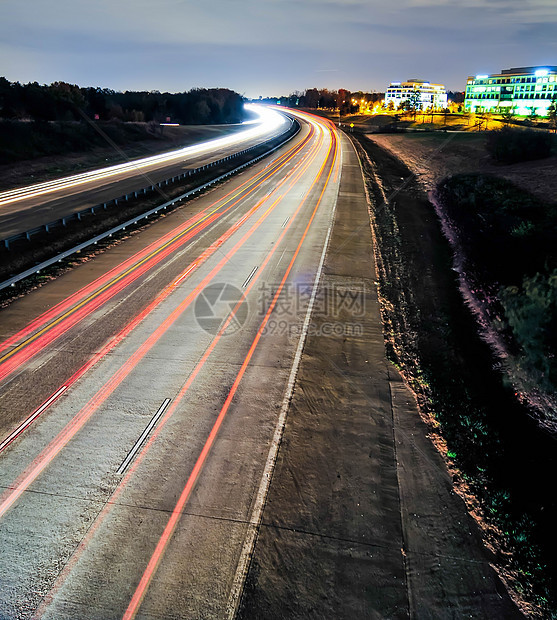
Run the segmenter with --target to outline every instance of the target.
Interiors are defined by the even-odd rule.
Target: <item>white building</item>
[[[524,116],[534,114],[547,117],[549,107],[553,101],[557,99],[557,66],[547,66],[545,67],[526,67],[503,70],[498,74],[470,76],[467,81],[465,100],[465,111],[470,112],[490,112],[501,113],[509,110],[518,115]]]
[[[412,101],[416,97],[417,109],[428,109],[439,110],[447,107],[447,94],[444,85],[427,82],[413,79],[410,79],[405,82],[392,82],[386,92],[385,97],[385,106],[392,102],[396,110],[404,101]]]

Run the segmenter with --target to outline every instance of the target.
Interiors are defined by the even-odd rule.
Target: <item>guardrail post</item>
[[[49,224],[45,224],[45,230],[48,234],[49,230]]]
[[[11,249],[9,247],[10,243],[9,245],[9,240],[7,239],[4,240],[4,245],[7,250]]]

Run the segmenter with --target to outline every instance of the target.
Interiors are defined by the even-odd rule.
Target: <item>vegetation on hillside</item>
[[[158,135],[149,131],[147,126],[132,123],[128,124],[111,121],[107,122],[97,122],[97,129],[102,129],[102,134],[89,124],[76,122],[59,122],[35,121],[31,122],[9,121],[0,121],[0,165],[7,165],[44,156],[64,155],[69,153],[86,152],[97,147],[106,147],[107,143],[104,136],[108,136],[112,142],[122,147],[136,142],[148,140],[158,141]]]
[[[527,388],[539,387],[551,393],[557,393],[557,204],[546,204],[505,180],[484,175],[458,175],[442,182],[438,188],[438,193],[448,216],[456,226],[465,255],[465,270],[487,289],[498,290],[494,305],[500,304],[503,312],[500,323],[495,323],[495,327],[510,336],[510,350],[516,354],[517,368],[521,375],[526,377]]]
[[[521,285],[505,287],[501,290],[500,295],[508,325],[520,350],[520,365],[534,383],[549,391],[557,391],[557,269],[547,273],[538,273],[531,277],[524,277]]]
[[[540,131],[515,129],[504,126],[501,130],[489,132],[486,146],[489,153],[496,161],[507,164],[544,158],[550,156],[553,142],[551,134]]]
[[[422,410],[431,416],[431,431],[442,435],[448,459],[457,467],[452,472],[495,553],[495,563],[528,604],[532,617],[557,618],[557,585],[555,581],[556,540],[552,537],[557,509],[555,498],[550,492],[557,461],[554,440],[527,415],[528,408],[518,400],[487,345],[478,335],[477,321],[462,302],[453,268],[452,252],[428,197],[420,191],[415,180],[400,182],[410,177],[409,169],[365,136],[353,134],[369,156],[362,159],[374,208],[372,222],[376,242],[378,278],[388,358],[402,371],[416,393]],[[475,270],[487,283],[502,266],[490,264],[490,244],[499,234],[511,238],[520,214],[538,232],[552,220],[552,208],[498,179],[468,174],[443,183],[447,199],[451,198],[452,231],[458,231],[457,218],[467,233],[458,238],[467,250],[470,243],[488,256],[486,268],[469,258],[462,267],[469,276]],[[520,258],[529,259],[520,253],[517,260],[521,270],[516,277],[509,272],[506,287],[517,283],[518,303],[531,297],[537,302],[538,291],[522,296],[521,274],[534,279],[538,269],[546,269],[541,250],[531,263],[520,266]],[[532,317],[530,308],[516,309],[516,319],[507,318],[506,328]],[[536,318],[545,330],[547,302]],[[550,298],[549,287],[542,285],[541,296]],[[383,200],[394,191],[397,200]],[[489,289],[490,295],[499,290],[496,284]],[[528,326],[520,325],[521,332],[527,334]],[[540,340],[549,343],[544,333]]]

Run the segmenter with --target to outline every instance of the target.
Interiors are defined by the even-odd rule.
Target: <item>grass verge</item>
[[[426,194],[403,164],[364,136],[354,135],[362,161],[372,202],[372,226],[376,241],[377,263],[386,345],[389,359],[400,368],[417,395],[420,407],[452,471],[455,484],[484,531],[486,541],[496,552],[499,571],[511,585],[524,610],[537,617],[557,617],[557,592],[555,579],[557,546],[553,527],[557,519],[557,503],[552,489],[557,460],[554,438],[542,431],[516,399],[488,346],[480,337],[475,319],[464,303],[459,291],[451,247],[443,234],[435,211]]]

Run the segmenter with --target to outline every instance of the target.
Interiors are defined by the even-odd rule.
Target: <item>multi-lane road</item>
[[[275,155],[19,301],[2,311],[0,360],[0,617],[91,618],[175,617],[208,618],[231,616],[237,604],[253,512],[262,506],[274,443],[292,387],[315,290],[326,250],[339,187],[340,148],[335,129],[328,121],[303,116],[301,133]],[[289,319],[281,326],[276,320],[287,305]]]
[[[368,204],[358,158],[348,139],[324,119],[298,113],[302,131],[273,155],[0,310],[0,618],[103,619],[130,618],[343,618],[522,617],[492,566],[493,558],[483,547],[478,529],[454,491],[451,479],[408,390],[386,359],[375,277]]]

